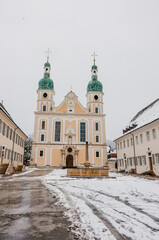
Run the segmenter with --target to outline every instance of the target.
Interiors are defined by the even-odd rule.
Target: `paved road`
[[[65,209],[61,206],[56,207],[55,203],[57,202],[56,196],[51,195],[49,191],[43,186],[38,178],[38,176],[46,175],[50,170],[38,170],[31,173],[27,174],[27,178],[22,176],[6,178],[0,178],[0,240],[22,240],[20,239],[29,240],[35,239],[42,240],[50,240],[48,239],[57,240],[70,240],[75,239],[73,235],[68,231],[69,223],[63,214]]]

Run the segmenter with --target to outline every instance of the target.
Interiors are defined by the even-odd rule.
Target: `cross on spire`
[[[95,52],[90,56],[93,56],[94,66],[95,64],[95,57],[99,55],[94,54],[96,53]]]
[[[47,63],[49,60],[49,54],[52,53],[49,49],[49,47],[47,51],[45,51],[47,54]]]

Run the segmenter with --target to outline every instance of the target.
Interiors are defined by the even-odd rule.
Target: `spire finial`
[[[93,56],[94,66],[95,64],[95,57],[99,55],[94,54],[96,53],[95,52],[90,56]]]
[[[72,91],[72,84],[70,87],[70,91]]]
[[[49,47],[47,51],[45,51],[47,54],[47,63],[49,60],[49,54],[52,53],[49,49]]]

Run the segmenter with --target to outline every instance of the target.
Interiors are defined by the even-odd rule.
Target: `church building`
[[[86,144],[88,147],[88,160],[93,167],[101,167],[107,163],[107,154],[105,128],[105,115],[103,112],[103,88],[102,84],[98,79],[98,69],[95,63],[95,58],[94,63],[91,69],[91,80],[88,84],[86,93],[87,105],[86,107],[82,106],[76,94],[72,91],[68,92],[64,99],[59,106],[55,106],[54,98],[55,94],[54,83],[50,78],[51,66],[47,58],[47,62],[44,65],[44,77],[39,81],[37,93],[38,97],[37,102],[37,109],[35,112],[35,118],[34,133],[32,151],[32,159],[31,164],[37,166],[67,167],[79,167],[83,165],[86,159]]]

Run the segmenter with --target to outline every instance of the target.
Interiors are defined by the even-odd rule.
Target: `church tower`
[[[53,111],[54,107],[55,107],[54,98],[55,93],[54,90],[54,85],[53,80],[50,79],[50,74],[51,66],[49,62],[48,63],[48,59],[47,61],[44,65],[44,76],[39,82],[39,86],[37,91],[38,95],[37,106],[37,111],[40,112],[47,112]]]
[[[89,113],[102,114],[103,112],[103,87],[101,82],[99,81],[98,80],[98,69],[96,65],[95,64],[95,58],[94,60],[94,65],[92,67],[91,72],[92,76],[92,80],[88,83],[87,90],[87,106]]]

